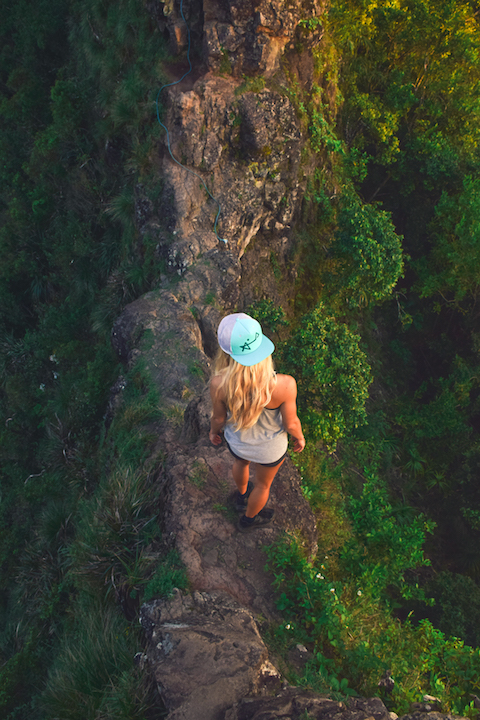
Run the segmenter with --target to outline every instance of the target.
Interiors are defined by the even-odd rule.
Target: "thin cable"
[[[217,225],[221,210],[221,206],[218,200],[212,194],[202,177],[196,172],[186,166],[176,159],[172,152],[168,128],[161,122],[159,112],[159,98],[162,91],[166,88],[178,84],[187,76],[192,72],[192,64],[190,58],[191,40],[190,31],[183,12],[183,0],[180,1],[180,13],[186,27],[188,40],[187,57],[189,69],[180,79],[171,83],[163,85],[159,90],[156,99],[156,106],[157,120],[166,133],[167,146],[170,156],[175,163],[196,177],[200,180],[210,198],[218,205],[218,209],[215,220],[213,230],[218,240],[227,244],[227,240],[219,236],[217,230]]]

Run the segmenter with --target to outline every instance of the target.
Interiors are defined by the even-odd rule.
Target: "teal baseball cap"
[[[244,366],[252,366],[260,362],[272,354],[275,349],[274,343],[264,335],[259,321],[244,313],[234,313],[223,318],[218,327],[218,339],[221,349],[232,357],[235,361]]]

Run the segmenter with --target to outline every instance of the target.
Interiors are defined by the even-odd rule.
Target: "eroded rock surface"
[[[300,161],[308,137],[291,99],[292,92],[281,62],[283,50],[302,32],[298,21],[320,14],[322,3],[315,0],[286,3],[279,0],[184,0],[183,11],[197,53],[194,60],[195,69],[182,83],[164,90],[160,98],[163,122],[169,130],[169,146],[166,136],[159,147],[159,171],[164,181],[164,187],[156,207],[147,198],[141,187],[137,188],[136,207],[142,209],[142,231],[157,239],[159,251],[171,268],[181,275],[224,239],[229,250],[239,259],[252,240],[260,233],[290,241],[293,224],[298,215],[307,181],[313,169]],[[173,51],[181,56],[186,52],[187,35],[178,0],[161,3],[150,2],[148,6],[159,26],[170,36]],[[297,69],[309,64],[310,70],[301,76],[313,82],[312,64],[292,62],[292,75],[297,75]],[[314,33],[304,34],[303,46],[320,41]],[[217,236],[213,224],[219,211]],[[173,161],[170,152],[182,166]],[[197,57],[201,45],[202,58]]]
[[[278,71],[285,48],[295,37],[300,20],[319,16],[326,4],[320,0],[299,0],[287,2],[283,0],[183,0],[183,11],[194,38],[202,38],[203,59],[208,70],[220,72],[228,72],[239,79],[244,75],[262,75],[269,77]],[[181,17],[179,1],[165,0],[161,14],[157,5],[151,4],[152,10],[161,28],[169,34],[172,50],[177,53],[186,46],[187,36]]]
[[[161,405],[165,409],[177,409],[183,411],[192,397],[203,389],[208,373],[209,361],[204,352],[201,334],[198,324],[186,304],[179,301],[172,292],[159,290],[148,293],[126,307],[115,323],[112,332],[112,343],[119,357],[131,367],[140,355],[159,392]]]
[[[259,634],[255,620],[251,613],[227,595],[195,592],[187,597],[178,592],[172,599],[151,602],[142,607],[141,622],[148,638],[148,653],[154,669],[154,676],[172,720],[223,720],[226,711],[239,697],[276,692],[280,687],[282,678],[268,660],[268,652]]]
[[[298,688],[289,687],[275,697],[267,698],[247,698],[242,700],[226,713],[224,720],[274,720],[278,718],[284,718],[290,720],[302,720],[307,717],[312,720],[391,720],[391,716],[382,702],[379,698],[366,699],[351,699],[347,705],[343,702],[337,702],[325,696]]]
[[[163,159],[163,173],[175,212],[175,223],[170,222],[171,235],[164,252],[170,265],[181,274],[202,254],[218,246],[219,241],[213,231],[215,216],[220,207],[219,231],[229,250],[240,258],[252,239],[261,231],[280,235],[288,232],[299,208],[307,178],[300,168],[301,153],[304,143],[301,128],[292,104],[286,95],[266,88],[256,93],[242,90],[240,84],[233,78],[205,76],[196,82],[192,90],[184,92],[174,88],[169,91],[169,105],[165,123],[170,129],[171,146],[175,157],[205,180],[216,202],[207,196],[199,178],[173,162],[168,154]]]

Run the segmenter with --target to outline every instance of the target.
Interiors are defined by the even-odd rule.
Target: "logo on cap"
[[[256,341],[260,335],[260,333],[256,331],[255,336],[252,340],[247,339],[244,343],[244,344],[240,346],[240,348],[243,352],[247,351],[251,351],[251,345],[256,342]]]

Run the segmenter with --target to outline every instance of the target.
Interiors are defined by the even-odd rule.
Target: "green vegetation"
[[[235,94],[239,95],[246,92],[252,92],[259,93],[266,88],[266,82],[264,77],[260,76],[256,76],[252,77],[244,76],[243,81],[235,90]]]
[[[301,641],[314,655],[300,682],[324,691],[366,695],[379,692],[378,682],[388,669],[395,678],[394,690],[383,698],[390,709],[403,713],[425,693],[441,698],[442,710],[477,717],[471,696],[478,693],[480,637],[474,626],[480,599],[478,460],[479,330],[475,307],[478,283],[478,126],[479,36],[476,4],[398,1],[385,4],[356,0],[333,0],[324,16],[302,21],[303,34],[324,30],[315,52],[319,83],[297,102],[309,125],[312,148],[320,164],[309,186],[299,253],[301,271],[296,298],[296,323],[281,362],[298,380],[300,409],[307,429],[307,451],[298,461],[306,495],[319,517],[319,560],[310,563],[298,543],[271,548],[270,555],[285,621],[277,630],[275,641],[287,649]],[[341,326],[349,346],[327,339]],[[343,422],[327,423],[338,411]],[[374,381],[367,401],[370,367]]]
[[[365,468],[360,479],[351,464],[358,459],[353,443],[344,447],[342,462],[333,456],[320,459],[314,447],[309,447],[297,461],[305,495],[319,514],[319,550],[315,561],[309,561],[298,541],[287,540],[269,548],[269,561],[278,591],[278,606],[286,620],[275,629],[274,642],[285,654],[298,643],[306,645],[312,655],[303,676],[292,674],[292,680],[323,692],[337,692],[343,695],[381,696],[387,706],[400,713],[408,712],[411,702],[420,702],[425,693],[440,698],[443,710],[472,717],[477,714],[470,695],[477,693],[480,650],[467,645],[456,635],[460,628],[474,633],[467,606],[475,612],[478,605],[478,588],[470,579],[445,573],[425,586],[421,581],[431,564],[424,554],[424,546],[435,529],[433,521],[401,502],[392,505],[391,493],[375,467]],[[413,608],[431,608],[433,617],[444,626],[444,633],[427,619],[415,619]],[[379,691],[378,683],[388,669],[395,681],[391,694]],[[430,597],[430,590],[437,590],[437,604]],[[453,593],[468,590],[463,600]],[[406,618],[405,608],[412,608]]]
[[[143,595],[143,601],[146,602],[153,598],[163,597],[171,595],[174,589],[187,591],[189,587],[188,580],[185,569],[176,550],[170,550],[157,566],[153,575],[146,585]]]
[[[141,718],[154,700],[150,689],[133,670],[133,655],[141,648],[136,615],[145,589],[159,573],[154,559],[163,553],[158,528],[159,501],[153,490],[154,469],[148,465],[152,437],[141,428],[156,419],[158,402],[140,365],[126,375],[122,406],[105,432],[105,415],[109,390],[121,371],[110,344],[111,324],[125,304],[152,287],[164,267],[155,252],[155,242],[134,225],[135,207],[140,199],[155,206],[160,197],[154,154],[158,130],[153,111],[154,95],[162,81],[161,64],[166,55],[164,40],[140,1],[128,0],[116,3],[93,0],[43,0],[35,4],[21,2],[2,9],[0,64],[0,335],[1,379],[0,478],[0,558],[3,583],[0,605],[0,711],[3,718],[32,717]],[[156,581],[157,593],[170,593],[173,583]],[[180,567],[174,581],[184,586]]]
[[[389,215],[372,204],[363,204],[357,194],[347,194],[341,198],[338,216],[338,227],[332,247],[332,254],[338,261],[335,265],[336,278],[331,283],[332,287],[338,284],[342,299],[349,307],[356,307],[380,301],[390,295],[402,272],[403,264],[401,238],[396,234]]]
[[[336,321],[323,304],[319,303],[313,311],[303,316],[296,330],[287,342],[282,355],[282,366],[297,379],[300,413],[306,429],[312,439],[321,439],[329,449],[334,449],[339,439],[366,421],[365,405],[368,395],[368,387],[371,382],[370,369],[364,352],[359,348],[359,337],[345,325]]]
[[[268,332],[277,332],[280,328],[288,325],[285,312],[281,306],[277,306],[272,300],[264,299],[255,302],[244,311],[259,321],[262,326],[262,328]]]

